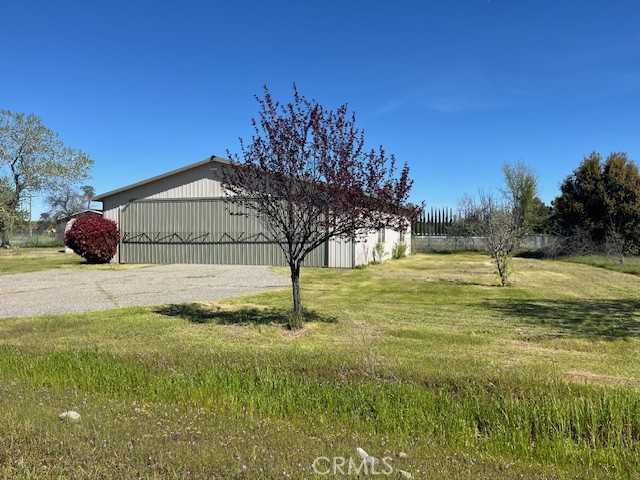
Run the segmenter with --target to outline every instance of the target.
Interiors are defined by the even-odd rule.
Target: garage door
[[[129,203],[121,210],[119,223],[121,232],[120,263],[194,263],[250,265],[286,265],[284,255],[279,246],[263,228],[258,218],[245,207],[220,199],[183,200],[140,200]],[[328,267],[328,248],[324,244],[309,254],[304,263],[308,266]]]

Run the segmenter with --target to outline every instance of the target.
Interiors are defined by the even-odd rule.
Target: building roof
[[[228,164],[229,160],[213,155],[212,156],[204,160],[173,170],[157,176],[153,177],[104,193],[95,196],[92,200],[97,201],[101,201],[105,198],[116,194],[142,186],[173,175],[177,174],[211,163],[219,163]]]
[[[56,220],[58,223],[65,222],[73,218],[88,214],[102,215],[103,211],[100,209],[87,209],[80,211],[70,215],[60,218]]]

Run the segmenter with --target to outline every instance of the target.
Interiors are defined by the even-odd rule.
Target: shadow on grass
[[[447,256],[460,254],[475,255],[485,255],[485,253],[479,250],[469,250],[464,248],[454,249],[428,250],[423,250],[415,252],[417,254],[439,255],[443,256]]]
[[[288,310],[278,309],[240,308],[232,310],[223,310],[218,307],[194,303],[192,304],[175,304],[167,305],[157,308],[154,312],[167,316],[183,318],[193,323],[204,324],[213,323],[221,325],[259,325],[278,324],[289,327],[293,313]],[[337,318],[323,316],[314,311],[303,310],[303,322],[337,323]]]
[[[531,259],[545,259],[549,257],[542,251],[538,250],[535,251],[524,251],[514,254],[514,257],[520,258]]]
[[[437,283],[460,286],[470,286],[492,288],[503,288],[499,285],[498,280],[493,281],[488,279],[486,282],[479,281],[475,281],[467,280],[459,278],[454,278],[452,279],[437,279]]]
[[[620,300],[579,300],[531,302],[514,300],[498,304],[490,304],[489,308],[497,310],[504,315],[513,317],[527,324],[546,327],[555,331],[555,336],[570,336],[594,339],[612,340],[636,337],[640,337],[640,299],[622,299]]]

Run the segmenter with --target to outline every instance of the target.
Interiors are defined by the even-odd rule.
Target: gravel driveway
[[[22,316],[76,312],[131,306],[208,301],[289,286],[289,280],[287,276],[271,272],[265,267],[210,265],[164,265],[120,270],[86,270],[66,269],[0,276],[0,317]]]

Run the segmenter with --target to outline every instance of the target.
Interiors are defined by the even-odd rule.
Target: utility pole
[[[29,216],[28,221],[29,229],[29,237],[32,237],[33,234],[32,229],[32,200],[33,196],[31,195],[29,195]]]
[[[35,197],[31,194],[25,194],[22,199],[23,202],[28,198],[29,203],[29,207],[28,224],[28,234],[30,237],[33,235],[32,220],[32,209],[33,197]],[[21,207],[24,208],[24,203],[22,205]]]

